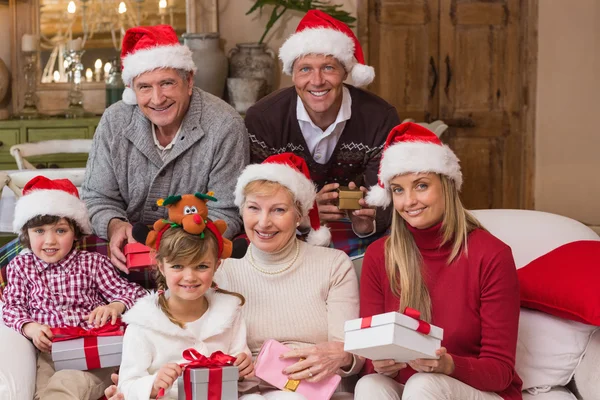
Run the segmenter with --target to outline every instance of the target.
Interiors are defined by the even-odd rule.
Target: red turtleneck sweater
[[[519,292],[517,272],[510,248],[485,230],[478,229],[468,234],[468,256],[463,253],[450,266],[446,263],[452,247],[447,244],[440,249],[440,224],[420,231],[407,225],[412,234],[424,260],[424,278],[430,294],[432,305],[432,324],[444,328],[444,337],[442,344],[452,356],[455,364],[453,377],[481,391],[495,392],[507,400],[522,399],[521,392],[522,382],[514,369],[519,317]],[[385,269],[385,236],[369,246],[364,258],[360,283],[360,316],[364,317],[399,310],[399,299],[393,295]],[[408,367],[398,374],[395,380],[404,384],[415,371]],[[374,373],[372,363],[367,361],[363,373]]]

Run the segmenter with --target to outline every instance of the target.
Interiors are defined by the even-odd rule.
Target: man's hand
[[[23,325],[23,333],[32,340],[35,347],[39,349],[40,351],[48,353],[51,352],[52,341],[53,335],[51,329],[48,325],[43,325],[35,322],[31,322]]]
[[[238,367],[239,371],[239,378],[250,378],[254,376],[254,365],[251,358],[245,353],[240,353],[237,357],[233,365]]]
[[[376,208],[368,206],[364,198],[359,200],[359,204],[362,208],[358,210],[349,211],[348,215],[352,223],[352,226],[355,232],[360,235],[367,235],[373,233],[374,227],[374,222],[376,214]],[[354,190],[358,187],[353,181],[348,184],[350,190]],[[367,187],[360,186],[360,190],[366,195],[368,191]]]
[[[89,324],[92,324],[96,327],[100,327],[105,325],[110,318],[111,324],[115,324],[117,320],[124,312],[126,307],[123,303],[117,301],[109,304],[100,306],[95,309],[87,316]]]
[[[126,258],[122,251],[125,244],[135,242],[135,240],[132,235],[132,226],[129,222],[123,221],[117,218],[114,218],[110,220],[108,228],[108,237],[111,256],[111,261],[117,268],[126,273],[130,273],[126,265]]]
[[[168,390],[175,382],[182,372],[182,367],[175,363],[169,363],[161,367],[156,376],[151,393],[150,397],[154,399],[157,395],[160,389]]]
[[[338,193],[335,191],[341,186],[337,183],[331,183],[326,185],[317,193],[316,200],[321,222],[337,221],[346,218],[346,213],[342,211],[335,205],[335,201],[338,197]]]

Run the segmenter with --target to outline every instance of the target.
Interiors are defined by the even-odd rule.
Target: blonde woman
[[[343,378],[339,391],[351,391],[352,387],[346,378],[359,372],[364,361],[343,350],[344,324],[346,320],[358,317],[358,281],[350,259],[344,252],[320,246],[328,244],[330,236],[327,227],[321,227],[315,202],[316,192],[304,160],[288,152],[266,158],[263,164],[248,165],[237,181],[235,201],[240,210],[250,245],[244,259],[224,261],[215,277],[221,288],[240,293],[248,300],[241,312],[248,326],[248,346],[255,357],[266,339],[276,339],[292,349],[283,357],[299,360],[284,371],[292,379],[317,382],[337,374]],[[258,394],[244,395],[243,400],[309,400],[297,393],[281,391],[261,381]],[[296,239],[296,229],[303,228],[305,220],[309,232],[307,242]],[[352,399],[352,393],[335,393],[333,399]]]
[[[406,363],[396,363],[392,360],[368,360],[365,366],[366,375],[357,383],[355,399],[484,400],[504,399],[509,400],[521,399],[521,381],[514,368],[519,316],[519,294],[517,274],[510,248],[481,227],[478,221],[463,208],[458,193],[463,182],[457,156],[430,131],[416,124],[406,123],[394,128],[388,137],[380,167],[378,186],[372,187],[367,197],[368,204],[386,207],[392,202],[394,210],[390,236],[373,243],[366,252],[362,268],[360,291],[362,317],[393,311],[403,311],[407,306],[419,310],[423,319],[444,329],[444,338],[436,360],[417,359]]]

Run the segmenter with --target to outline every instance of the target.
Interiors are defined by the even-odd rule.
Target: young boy
[[[16,204],[13,228],[19,235],[21,243],[28,249],[13,259],[7,267],[7,286],[4,292],[3,320],[5,324],[30,339],[40,352],[38,356],[35,399],[51,400],[80,399],[98,399],[110,384],[110,375],[114,368],[105,368],[88,371],[63,370],[55,372],[50,353],[52,344],[51,327],[80,326],[87,329],[113,322],[139,298],[147,294],[144,289],[120,277],[107,257],[96,253],[77,250],[74,243],[84,235],[91,234],[91,226],[85,205],[79,198],[77,188],[67,179],[52,180],[38,175],[25,185],[22,196]]]

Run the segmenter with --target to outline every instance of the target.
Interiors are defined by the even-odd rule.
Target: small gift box
[[[183,352],[183,357],[187,362],[180,364],[183,369],[183,374],[177,379],[178,400],[223,400],[238,399],[238,385],[239,371],[238,367],[234,366],[235,358],[219,351],[212,353],[208,358],[191,347]],[[162,388],[158,393],[156,399],[160,399],[166,394]]]
[[[352,190],[346,186],[342,186],[337,189],[338,195],[338,208],[341,210],[355,210],[363,208],[359,205],[359,200],[363,198],[363,192],[358,189]]]
[[[101,328],[96,328],[88,330],[78,327],[52,328],[53,335],[52,354],[52,358],[56,371],[65,369],[78,370],[88,370],[115,366],[119,366],[121,362],[122,350],[123,332],[122,325],[118,324],[113,325],[109,323]]]
[[[263,380],[280,389],[286,391],[296,392],[302,395],[307,399],[327,400],[331,398],[341,379],[339,375],[334,375],[328,378],[318,382],[309,382],[302,380],[292,380],[282,373],[285,368],[299,361],[298,359],[280,359],[280,355],[289,351],[289,348],[273,339],[265,341],[257,357],[255,365],[255,375]]]
[[[393,359],[397,362],[406,362],[421,358],[426,359],[437,359],[436,352],[441,346],[441,341],[443,337],[443,329],[420,320],[420,313],[416,310],[407,308],[403,314],[396,312],[391,312],[370,317],[345,321],[345,351],[365,357],[372,360]]]
[[[156,262],[153,254],[151,248],[143,244],[139,243],[129,243],[124,246],[124,253],[126,257],[126,265],[128,269],[142,268],[154,266]]]

